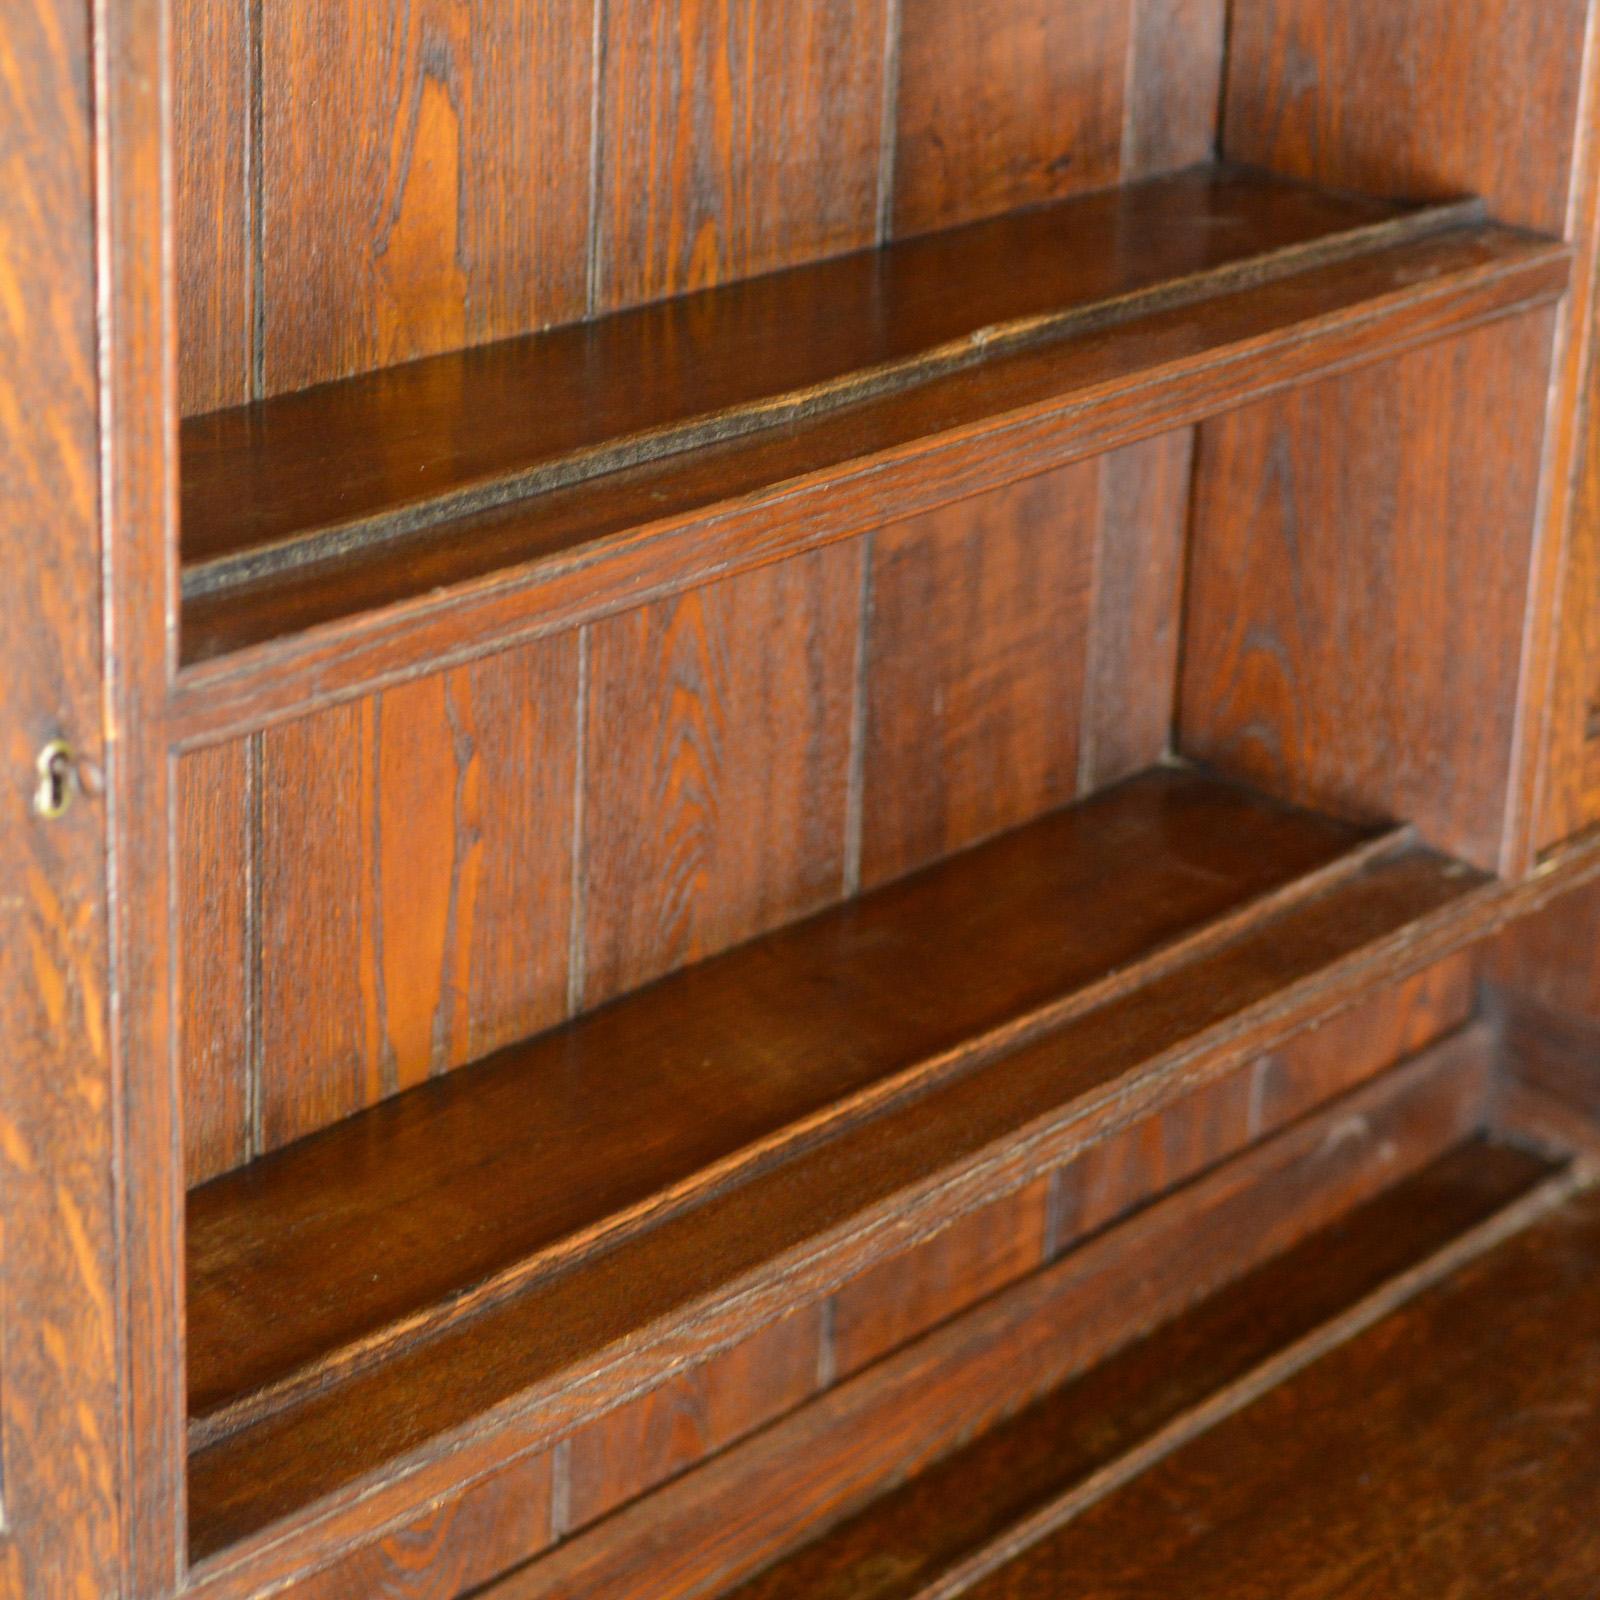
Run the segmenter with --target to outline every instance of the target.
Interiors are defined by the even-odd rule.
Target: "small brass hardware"
[[[38,782],[34,799],[34,811],[42,818],[53,820],[63,815],[70,806],[80,786],[75,755],[71,747],[62,740],[53,740],[39,752],[36,763]]]

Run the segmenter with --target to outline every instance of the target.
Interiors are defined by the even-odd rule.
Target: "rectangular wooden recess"
[[[675,975],[576,1021],[377,1107],[192,1192],[187,1223],[192,1526],[198,1555],[235,1545],[239,1560],[285,1516],[338,1505],[378,1471],[401,1499],[458,1479],[483,1452],[529,1446],[668,1374],[686,1358],[801,1304],[967,1211],[1050,1170],[1086,1144],[1354,996],[1373,971],[1420,966],[1484,926],[1508,890],[1415,844],[1408,830],[1368,830],[1319,818],[1186,768],[1160,768],[915,875]]]
[[[395,635],[443,606],[497,604],[469,621],[500,636],[550,626],[683,586],[1197,418],[1354,360],[1368,360],[1559,295],[1569,271],[1565,246],[1488,224],[1475,201],[1414,207],[1326,192],[1247,169],[1206,167],[806,266],[533,336],[413,363],[188,420],[182,428],[183,657],[212,695],[247,695],[218,656],[344,621],[342,649],[398,661]],[[290,662],[282,651],[259,665],[254,691],[292,703],[314,697],[312,686],[267,688]],[[800,488],[831,490],[826,528],[796,509]],[[358,618],[399,606],[378,640]],[[410,647],[420,661],[446,648],[436,635]],[[183,706],[188,722],[229,721]],[[782,499],[782,528],[764,526]],[[581,574],[581,594],[558,581]]]

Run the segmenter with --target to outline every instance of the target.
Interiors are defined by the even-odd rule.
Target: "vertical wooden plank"
[[[663,4],[658,0],[606,0],[604,23],[600,189],[594,310],[613,309],[866,246],[875,240],[885,26],[882,0],[812,0],[804,6],[775,7],[760,0],[721,0],[708,4]]]
[[[855,681],[862,551],[858,540],[787,561],[601,622],[590,630],[585,767],[583,870],[586,897],[583,1002],[592,1005],[827,903],[842,894],[852,689]]]
[[[1180,721],[1182,749],[1288,797],[1343,812],[1414,820],[1433,843],[1490,870],[1512,868],[1507,833],[1552,330],[1550,314],[1532,314],[1247,408],[1200,428]]]
[[[1109,455],[1103,462],[1103,509],[1099,537],[1079,767],[1081,791],[1086,794],[1154,764],[1167,754],[1172,742],[1194,431],[1182,430]]]
[[[1468,1021],[1475,1008],[1474,957],[1463,952],[1366,998],[1318,1026],[1296,1035],[1256,1064],[1254,1133],[1259,1136],[1317,1108],[1406,1057],[1415,1054]]]
[[[1057,1254],[1159,1195],[1174,1188],[1243,1148],[1252,1135],[1252,1073],[1248,1065],[1201,1087],[1174,1104],[1099,1141],[1057,1173],[1051,1236],[1052,1248]]]
[[[434,1510],[293,1587],[294,1600],[453,1600],[537,1554],[551,1543],[552,1458],[548,1452],[521,1459],[438,1506]]]
[[[1228,60],[1225,147],[1230,156],[1334,186],[1379,193],[1436,196],[1469,193],[1484,195],[1501,219],[1559,235],[1566,229],[1589,0],[1411,0],[1405,5],[1366,3],[1330,5],[1324,0],[1233,0]]]
[[[1218,139],[1229,0],[1135,0],[1133,49],[1124,135],[1122,176],[1124,181],[1180,169],[1212,158]]]
[[[48,740],[64,737],[93,761],[104,762],[97,454],[94,205],[90,66],[84,12],[62,0],[20,0],[0,8],[0,478],[8,593],[0,612],[0,682],[4,682],[6,779],[0,797],[0,1191],[4,1197],[4,1304],[0,1311],[0,1473],[6,1524],[0,1543],[0,1576],[10,1593],[49,1597],[117,1593],[121,1580],[118,1269],[111,1202],[114,1181],[105,808],[83,803],[49,823],[32,810],[34,758]]]
[[[832,1366],[837,1377],[845,1377],[1041,1266],[1044,1262],[1051,1188],[1047,1177],[971,1214],[911,1250],[851,1280],[832,1300]]]
[[[821,1313],[813,1306],[792,1315],[580,1429],[569,1441],[568,1529],[579,1528],[731,1444],[809,1398],[819,1386]]]
[[[178,385],[180,408],[186,415],[242,402],[251,395],[255,307],[250,127],[252,116],[251,0],[172,0],[173,132],[175,228],[174,252],[179,314]]]
[[[271,730],[263,740],[261,869],[262,1139],[268,1149],[560,1019],[566,1008],[578,646],[571,636],[526,646]]]
[[[243,1163],[252,1154],[250,979],[254,950],[250,927],[253,861],[254,741],[242,738],[186,756],[178,763],[178,933],[181,976],[180,1035],[184,1075],[185,1179],[192,1186]]]
[[[864,754],[861,876],[864,886],[884,881],[1064,803],[1077,793],[1078,749],[1094,550],[1101,520],[1101,463],[1088,461],[880,530],[874,538]]]
[[[1008,0],[1001,6],[974,0],[902,0],[892,216],[893,233],[905,236],[1116,183],[1121,173],[1132,0]]]
[[[1551,725],[1550,749],[1543,793],[1539,831],[1540,846],[1547,849],[1600,820],[1600,360],[1590,359],[1566,572],[1564,579]]]
[[[593,0],[414,0],[376,7],[356,0],[310,0],[262,8],[263,385],[268,394],[422,355],[512,335],[582,315],[586,298]]]

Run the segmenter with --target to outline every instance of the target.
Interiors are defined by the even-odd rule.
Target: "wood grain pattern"
[[[1045,1261],[1051,1181],[1040,1180],[960,1220],[930,1240],[854,1279],[833,1297],[831,1316],[833,1365],[838,1376],[848,1376],[1039,1267]]]
[[[1303,1115],[1400,1060],[1423,1049],[1469,1020],[1475,1007],[1474,957],[1459,953],[1392,986],[1381,988],[1349,1009],[1292,1038],[1256,1063],[1254,1120],[1257,1130],[1265,1132]]]
[[[596,624],[589,634],[585,767],[583,1004],[591,1005],[828,903],[843,894],[847,779],[859,629],[860,547],[844,544]]]
[[[585,483],[600,494],[608,477],[646,463],[675,461],[680,472],[725,443],[896,396],[1006,356],[1182,303],[1200,309],[1231,290],[1470,225],[1477,213],[1456,205],[1411,209],[1316,190],[1241,169],[1205,169],[911,240],[567,328],[389,368],[346,381],[190,420],[184,425],[186,589],[193,596],[370,540],[394,542],[442,520],[482,515]]]
[[[1232,7],[1224,145],[1230,156],[1336,186],[1380,194],[1479,193],[1504,220],[1559,235],[1565,234],[1589,0],[1556,0],[1538,6],[1519,0],[1480,0],[1468,7],[1451,0],[1420,0],[1403,8],[1369,3],[1330,7],[1319,0],[1243,0]]]
[[[568,1441],[568,1529],[579,1529],[722,1450],[810,1398],[820,1385],[822,1324],[818,1309],[813,1307],[773,1324],[577,1431]]]
[[[567,1002],[577,641],[566,639],[524,647],[287,725],[263,738],[260,881],[263,1147],[269,1149],[562,1018]]]
[[[1089,792],[1126,777],[1168,756],[1173,741],[1194,434],[1182,429],[1100,458],[1102,512],[1095,561],[1094,607],[1086,671],[1083,725],[1079,748],[1079,792]]]
[[[1517,713],[1553,322],[1533,314],[1233,414],[1200,429],[1180,718],[1180,749],[1290,796],[1343,812],[1410,819],[1445,850],[1490,869],[1516,870],[1506,842],[1519,730]]]
[[[983,1435],[1007,1416],[1127,1349],[1140,1398],[1118,1395],[1116,1434],[1146,1405],[1170,1403],[1184,1340],[1139,1355],[1138,1338],[1189,1308],[1197,1295],[1224,1288],[1430,1163],[1456,1122],[1447,1094],[1432,1101],[1436,1124],[1399,1114],[1394,1097],[1367,1097],[1378,1125],[1333,1138],[1334,1118],[1271,1143],[1235,1166],[1166,1201],[875,1366],[722,1459],[507,1580],[493,1599],[676,1600],[725,1589],[872,1501]],[[1267,1265],[1273,1311],[1263,1319],[1253,1289],[1232,1302],[1243,1318],[1236,1338],[1218,1341],[1225,1363],[1237,1358],[1285,1314],[1290,1329],[1309,1301],[1337,1313],[1372,1280],[1449,1240],[1527,1178],[1528,1162],[1512,1175],[1475,1148],[1421,1180],[1420,1189],[1378,1201],[1375,1229],[1348,1253],[1324,1239],[1307,1246],[1287,1281]],[[1405,1152],[1397,1164],[1374,1156],[1390,1138]],[[878,1583],[893,1583],[897,1561],[871,1573]],[[1209,1263],[1199,1288],[1192,1270],[1198,1257]]]
[[[1551,738],[1539,823],[1539,842],[1545,850],[1600,820],[1600,352],[1597,348],[1589,366],[1582,404],[1583,416],[1560,616],[1557,666],[1551,708]]]
[[[1101,466],[1090,461],[884,529],[873,538],[862,784],[861,879],[866,886],[882,882],[1068,802],[1078,791],[1078,751],[1095,548],[1101,525]]]
[[[856,1121],[884,1097],[1118,990],[1150,958],[1159,972],[1233,928],[1359,870],[1368,852],[1363,836],[1184,773],[1164,771],[1035,824],[942,867],[773,934],[389,1104],[189,1196],[189,1384],[194,1414],[208,1418],[271,1383],[312,1383],[394,1338],[460,1314],[590,1250],[599,1236],[638,1231],[831,1123]],[[353,954],[300,959],[307,983],[327,969],[354,989],[335,1018],[358,1042],[371,1017],[379,955],[362,953],[367,920],[344,932],[328,919],[330,945]],[[334,1059],[355,1089],[377,1054],[348,1049]],[[295,1085],[287,1110],[316,1111],[315,1083]],[[375,1277],[351,1268],[375,1254],[391,1266]],[[291,1020],[309,1030],[324,1013],[298,1011]],[[974,970],[973,950],[988,951],[992,965]],[[1125,900],[1105,904],[1113,881]]]
[[[183,741],[249,726],[447,658],[504,647],[505,641],[638,605],[641,593],[659,595],[801,551],[1191,422],[1330,369],[1356,364],[1558,297],[1569,278],[1565,248],[1493,228],[1464,227],[1206,298],[1202,317],[1191,303],[1148,312],[1123,328],[1092,330],[966,366],[882,399],[633,469],[542,493],[534,501],[407,536],[402,562],[386,540],[236,591],[191,597],[184,607],[184,673],[175,708]],[[1147,207],[1139,232],[1148,248],[1123,231],[1121,261],[1148,275],[1171,217]],[[268,498],[254,493],[226,502],[255,539]],[[362,494],[391,494],[395,473],[351,477]],[[1064,202],[1116,215],[1123,201],[1116,195]],[[425,363],[384,374],[405,392]],[[858,270],[860,256],[806,271]],[[452,445],[440,459],[453,475],[463,455]],[[316,414],[320,390],[293,399]],[[972,285],[959,272],[944,280],[967,295]],[[486,434],[504,447],[508,432],[497,425]],[[238,661],[214,658],[262,645]],[[476,403],[471,440],[486,414]]]
[[[610,0],[604,9],[603,127],[593,310],[615,309],[864,247],[875,241],[883,82],[884,0],[826,0],[778,11],[756,0],[667,5],[655,0]]]
[[[982,1071],[961,1073],[784,1161],[769,1161],[758,1171],[539,1280],[537,1292],[509,1297],[420,1341],[406,1340],[339,1384],[319,1384],[285,1412],[241,1405],[232,1420],[261,1419],[191,1456],[191,1527],[202,1550],[237,1544],[225,1567],[258,1583],[285,1530],[310,1554],[339,1548],[353,1519],[420,1506],[508,1451],[542,1448],[589,1415],[628,1398],[681,1365],[687,1338],[699,1349],[730,1341],[833,1290],[840,1282],[979,1205],[1050,1171],[1121,1121],[1142,1117],[1218,1070],[1222,1061],[1259,1053],[1308,1017],[1342,1004],[1381,967],[1424,962],[1464,934],[1461,914],[1494,915],[1503,895],[1423,854],[1409,851],[1068,1023]],[[270,1327],[259,1317],[237,1321],[251,1347],[219,1343],[206,1360],[259,1359],[262,1333],[278,1343],[318,1336],[303,1297]],[[191,1314],[191,1361],[200,1329],[225,1333],[249,1285],[238,1277],[238,1292]],[[1475,1083],[1490,1060],[1485,1037],[1466,1035],[1449,1058]],[[370,1314],[372,1292],[364,1279],[344,1277],[328,1287],[344,1301],[340,1316]],[[338,1142],[331,1133],[299,1148],[321,1148],[337,1172]],[[1461,1102],[1464,1115],[1481,1116],[1481,1085]],[[562,1175],[535,1160],[527,1171],[558,1186]],[[703,1094],[678,1098],[694,1114],[712,1101]],[[473,1266],[456,1246],[454,1285]],[[449,1078],[418,1093],[429,1098],[456,1086]],[[816,990],[786,984],[803,1004]],[[334,1265],[313,1247],[306,1260]]]
[[[1113,184],[1121,173],[1131,0],[1009,0],[1001,7],[975,0],[902,0],[892,220],[895,235],[917,233]]]
[[[1199,1422],[1206,1407],[1267,1377],[1273,1363],[1375,1294],[1403,1294],[1406,1275],[1427,1272],[1440,1255],[1550,1178],[1549,1165],[1508,1147],[1471,1142],[1142,1339],[1133,1342],[961,1450],[921,1470],[908,1482],[734,1592],[736,1600],[792,1600],[824,1594],[835,1600],[916,1600],[934,1593],[967,1592],[976,1573],[1029,1527],[1091,1494],[1096,1475],[1126,1473],[1130,1458],[1162,1435]],[[1056,1568],[1057,1594],[1083,1594],[1067,1570]],[[1260,1592],[1278,1576],[1267,1572]]]
[[[179,309],[178,396],[184,415],[241,403],[253,397],[256,272],[251,131],[253,89],[251,27],[258,0],[174,0],[171,17],[176,290]]]
[[[1218,145],[1229,0],[1134,0],[1133,36],[1123,143],[1123,181],[1184,167],[1213,157]]]
[[[258,797],[258,740],[246,739],[208,748],[185,758],[178,765],[177,804],[179,939],[182,992],[179,1022],[184,1071],[185,1180],[191,1186],[243,1163],[255,1152],[254,999],[252,992],[255,956],[253,922],[255,804]]]
[[[294,1600],[453,1600],[537,1554],[552,1541],[552,1457],[547,1453],[524,1457],[400,1529],[390,1533],[292,1588]]]
[[[593,0],[418,0],[377,8],[352,0],[317,0],[316,4],[262,7],[262,393],[274,393],[435,352],[500,338],[583,315],[586,300]],[[314,92],[312,84],[339,85],[338,92]]]
[[[1308,1600],[1363,1591],[1409,1600],[1451,1594],[1505,1600],[1535,1592],[1554,1600],[1580,1600],[1592,1593],[1600,1552],[1590,1498],[1598,1461],[1596,1430],[1584,1425],[1600,1395],[1600,1205],[1589,1195],[1518,1235],[1184,1448],[969,1593],[977,1600],[1058,1600],[1064,1571],[1082,1594],[1182,1592],[1202,1597],[1238,1596],[1268,1572],[1275,1593]]]
[[[1065,1250],[1160,1194],[1173,1189],[1243,1148],[1253,1136],[1253,1076],[1247,1067],[1195,1088],[1180,1104],[1120,1129],[1094,1144],[1057,1174],[1052,1200],[1052,1241],[1057,1251]]]

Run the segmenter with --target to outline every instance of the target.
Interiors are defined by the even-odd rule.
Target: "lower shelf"
[[[1481,930],[1502,888],[1416,845],[1406,831],[1373,832],[1313,817],[1187,769],[1161,769],[904,881],[677,975],[569,1026],[384,1105],[194,1192],[189,1202],[190,1531],[201,1576],[266,1571],[274,1548],[314,1561],[384,1514],[403,1515],[514,1452],[557,1440],[575,1424],[1056,1167],[1093,1140],[1177,1099],[1213,1073]]]
[[[932,1600],[936,1596],[1187,1595],[1190,1573],[1215,1566],[1219,1583],[1206,1594],[1479,1594],[1441,1579],[1433,1587],[1293,1588],[1301,1568],[1243,1565],[1232,1552],[1235,1524],[1217,1513],[1236,1476],[1223,1440],[1272,1410],[1294,1435],[1283,1460],[1305,1462],[1306,1500],[1316,1503],[1319,1413],[1295,1408],[1295,1387],[1340,1362],[1352,1369],[1342,1393],[1325,1386],[1330,1414],[1362,1419],[1370,1390],[1402,1395],[1421,1373],[1459,1368],[1446,1352],[1415,1351],[1416,1363],[1395,1361],[1387,1331],[1501,1261],[1581,1215],[1588,1264],[1600,1247],[1600,1207],[1575,1195],[1582,1176],[1566,1163],[1482,1135],[1461,1141],[1398,1181],[1346,1192],[1346,1210],[1316,1225],[1318,1185],[1306,1182],[1305,1160],[1252,1166],[1245,1183],[1217,1174],[853,1380],[834,1394],[481,1592],[485,1600],[646,1600],[690,1594],[740,1600]],[[1207,1454],[1178,1518],[1147,1494],[1137,1522],[1120,1508],[1143,1494],[1144,1477],[1177,1477],[1191,1452]],[[1275,1252],[1264,1236],[1222,1226],[1277,1204],[1298,1241]],[[1203,1256],[1220,1287],[1208,1297],[1170,1287],[1184,1279],[1175,1257],[1186,1248]],[[1348,1555],[1372,1548],[1328,1507],[1327,1539]],[[1372,1438],[1373,1452],[1344,1464],[1381,1483],[1386,1439]],[[1500,1308],[1479,1299],[1479,1351],[1493,1347]],[[1471,1473],[1473,1459],[1443,1447],[1432,1465],[1452,1477]],[[1271,1452],[1258,1453],[1263,1520],[1271,1519]],[[1151,1266],[1164,1267],[1166,1289],[1144,1300],[1138,1286]],[[1175,1543],[1188,1559],[1151,1569],[1140,1564],[1148,1550],[1167,1560]],[[1092,1567],[1073,1541],[1098,1538],[1108,1526]],[[1547,1591],[1534,1584],[1482,1591],[1498,1598]],[[1581,1400],[1597,1392],[1594,1371],[1573,1391]]]

